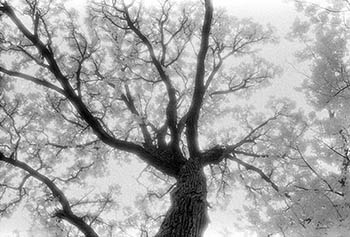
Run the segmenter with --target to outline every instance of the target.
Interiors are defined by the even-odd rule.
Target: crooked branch
[[[39,36],[30,32],[16,15],[13,9],[5,2],[0,5],[0,12],[7,15],[13,22],[21,33],[36,47],[43,58],[47,61],[49,66],[48,68],[62,86],[64,92],[64,96],[71,102],[83,120],[89,125],[96,136],[103,142],[111,147],[132,153],[138,156],[144,161],[165,173],[172,176],[176,176],[179,169],[176,165],[170,162],[165,162],[160,158],[150,153],[140,145],[127,141],[119,139],[108,133],[101,123],[90,111],[86,105],[75,91],[69,82],[68,78],[64,76],[59,67],[51,48],[46,46],[40,39]],[[170,120],[174,119],[176,122],[176,101],[173,101],[175,99],[175,90],[171,90],[174,96],[169,96],[172,100],[168,107],[168,114],[171,112]],[[41,83],[40,80],[34,80],[34,78],[27,77],[27,80],[33,80],[42,85],[52,89],[52,86],[44,82]],[[14,72],[7,71],[3,70],[4,73],[9,73],[9,75],[15,76]],[[161,69],[165,76],[167,78],[161,66],[157,64],[157,68]],[[24,76],[17,73],[17,76]],[[62,89],[58,91],[62,92]]]
[[[255,172],[264,180],[268,183],[271,184],[272,188],[276,191],[279,192],[280,190],[278,186],[260,169],[243,161],[244,160],[239,159],[234,155],[230,155],[229,158],[230,160],[234,161],[240,165],[244,166],[247,170],[251,170]],[[288,195],[287,193],[286,195]]]
[[[61,205],[62,209],[57,212],[56,215],[58,217],[64,219],[70,223],[75,226],[87,237],[98,237],[97,233],[93,229],[92,227],[85,222],[82,218],[75,215],[72,210],[69,202],[67,198],[62,191],[58,188],[54,182],[44,175],[35,170],[31,167],[25,163],[18,160],[9,158],[5,156],[1,151],[0,154],[0,160],[8,164],[10,164],[27,172],[32,177],[36,179],[44,184],[48,187],[52,194],[58,201]]]
[[[152,45],[148,38],[145,36],[135,24],[135,21],[132,20],[127,6],[124,5],[124,9],[122,10],[125,16],[125,20],[127,24],[130,28],[137,36],[147,48],[153,64],[156,68],[160,77],[164,83],[166,87],[168,95],[169,101],[166,110],[167,124],[169,127],[171,134],[171,144],[174,152],[181,154],[179,146],[179,139],[180,139],[177,127],[177,106],[176,91],[168,75],[165,71],[163,66],[156,56]]]

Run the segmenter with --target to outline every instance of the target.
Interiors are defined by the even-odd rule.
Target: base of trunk
[[[189,161],[181,168],[179,177],[175,188],[171,194],[171,205],[161,226],[158,233],[155,237],[201,237],[208,224],[207,206],[207,192],[206,179],[201,165],[195,161]]]

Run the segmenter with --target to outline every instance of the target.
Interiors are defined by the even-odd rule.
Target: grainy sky
[[[297,66],[293,57],[293,53],[298,46],[294,43],[292,43],[285,39],[286,35],[289,31],[295,17],[296,13],[292,2],[283,0],[213,0],[215,6],[222,6],[226,8],[228,12],[237,17],[249,17],[262,24],[270,24],[274,26],[280,39],[280,43],[276,45],[265,48],[262,52],[266,58],[279,65],[284,69],[283,75],[275,80],[271,87],[265,89],[258,94],[252,97],[252,102],[262,106],[267,102],[269,96],[287,96],[299,101],[304,105],[303,97],[295,91],[294,87],[300,85],[303,78],[292,66]],[[237,195],[226,210],[215,211],[210,213],[211,223],[206,234],[207,237],[217,237],[221,236],[230,237],[218,233],[218,229],[227,228],[232,231],[236,228],[232,225],[236,220],[234,209],[241,208],[243,201],[242,194],[241,196],[238,191]],[[29,227],[27,216],[20,210],[10,219],[0,221],[0,236],[4,237],[17,236],[11,234],[16,229],[24,231]],[[134,172],[124,173],[125,183],[129,183],[125,189],[126,192],[128,188],[134,187],[132,183],[139,171],[137,168]],[[251,237],[253,235],[237,231],[235,237],[247,236]],[[76,7],[80,5],[79,1],[73,1],[71,5]],[[25,232],[20,232],[22,237],[26,236]]]

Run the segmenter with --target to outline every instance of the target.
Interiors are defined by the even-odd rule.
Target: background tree
[[[142,236],[152,235],[155,227],[161,224],[155,236],[202,236],[208,223],[208,189],[223,191],[231,183],[242,183],[248,188],[250,200],[268,202],[274,214],[294,208],[276,208],[276,203],[292,202],[290,192],[281,188],[291,181],[294,170],[289,167],[291,141],[304,131],[298,115],[289,112],[293,107],[287,101],[273,101],[266,113],[256,113],[250,108],[241,107],[236,104],[237,97],[247,96],[279,73],[279,69],[259,56],[257,49],[261,44],[275,42],[272,30],[246,19],[240,20],[221,10],[214,11],[211,1],[175,4],[167,0],[149,9],[142,5],[120,1],[95,1],[88,7],[85,22],[80,19],[76,11],[65,9],[62,4],[55,1],[26,0],[23,4],[1,2],[0,66],[2,90],[0,126],[1,152],[1,214],[5,215],[21,202],[28,202],[27,208],[47,225],[62,228],[68,236],[104,236],[107,230],[111,233],[127,232],[126,228],[137,226]],[[165,216],[158,218],[151,216],[135,217],[125,226],[114,222],[111,214],[117,205],[114,201],[118,192],[117,181],[104,190],[87,191],[86,187],[95,179],[104,175],[111,161],[126,159],[139,158],[146,164],[150,177],[165,180],[161,187],[170,191],[171,200],[170,207]],[[250,220],[255,225],[266,212],[262,205],[260,209],[251,208]],[[279,231],[280,225],[275,223],[267,231]],[[151,218],[154,228],[144,228]],[[293,220],[303,223],[302,217],[294,215]],[[70,190],[82,190],[78,194]]]
[[[348,102],[349,98],[348,55],[349,31],[348,27],[349,13],[349,5],[348,1],[335,0],[328,3],[316,3],[300,1],[296,1],[296,7],[302,14],[295,22],[289,37],[302,43],[305,47],[297,53],[297,57],[304,63],[300,71],[305,77],[304,83],[301,87],[311,105],[317,110],[311,112],[303,119],[305,122],[303,132],[295,139],[290,140],[289,158],[293,158],[289,163],[290,167],[297,167],[296,173],[290,181],[287,190],[294,203],[290,207],[291,211],[275,212],[281,215],[278,221],[280,228],[280,232],[286,236],[294,236],[298,235],[309,236],[340,236],[349,234],[349,204],[348,200],[349,158],[349,124],[348,113],[349,107]],[[273,208],[275,210],[283,210],[283,204],[281,209]]]

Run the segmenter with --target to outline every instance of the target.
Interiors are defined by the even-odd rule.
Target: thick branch
[[[4,3],[0,10],[9,17],[15,24],[19,30],[19,31],[23,33],[25,37],[29,39],[47,61],[49,65],[49,69],[62,86],[65,96],[74,106],[83,120],[89,125],[97,137],[106,144],[118,149],[132,153],[138,156],[147,163],[164,172],[172,176],[176,176],[179,169],[176,165],[170,162],[166,162],[148,152],[141,146],[134,143],[118,139],[108,133],[103,127],[96,117],[94,117],[82,100],[75,92],[68,80],[61,71],[54,57],[54,55],[37,36],[31,33],[17,17],[11,7],[6,3]],[[169,102],[172,105],[170,109],[172,111],[173,104]],[[172,115],[170,119],[175,119]],[[175,95],[175,89],[174,91],[174,97]]]
[[[134,103],[134,100],[127,85],[125,85],[126,94],[122,94],[121,97],[121,98],[124,102],[132,114],[137,115],[135,116],[140,116],[139,112],[138,112]],[[152,139],[150,134],[144,121],[141,121],[139,125],[144,138],[145,142],[148,146],[152,145]]]
[[[174,152],[180,154],[179,141],[179,135],[177,127],[177,106],[176,91],[171,82],[169,77],[163,68],[163,66],[157,58],[152,45],[148,38],[144,35],[131,19],[128,10],[128,9],[125,5],[123,11],[125,15],[125,19],[127,23],[130,28],[140,39],[147,48],[151,58],[153,64],[156,68],[160,76],[166,87],[168,94],[169,100],[166,111],[167,123],[169,127],[171,134],[171,144]]]
[[[213,164],[217,164],[219,163],[226,158],[224,155],[225,147],[221,146],[215,146],[210,149],[206,151],[201,154],[201,163],[204,165]]]
[[[200,49],[197,58],[197,64],[195,80],[195,86],[192,100],[191,105],[187,114],[186,126],[186,130],[187,140],[190,156],[193,158],[199,155],[198,134],[198,124],[199,116],[202,105],[205,92],[205,86],[204,82],[205,72],[205,61],[209,43],[209,37],[211,28],[213,12],[213,8],[211,0],[205,0],[205,13],[204,20],[202,28]]]
[[[65,95],[65,92],[60,88],[53,84],[43,80],[41,80],[35,77],[22,73],[9,70],[6,69],[0,66],[0,72],[2,72],[7,75],[16,77],[24,79],[32,82],[38,85],[46,87],[55,91],[63,95]]]
[[[29,173],[30,175],[44,184],[49,188],[52,194],[58,201],[61,204],[62,208],[56,215],[60,218],[64,219],[69,222],[73,225],[77,227],[86,237],[98,237],[97,233],[93,230],[91,226],[86,223],[82,218],[75,215],[71,209],[71,206],[68,200],[62,191],[55,185],[53,181],[48,178],[32,168],[25,163],[18,160],[12,159],[7,157],[2,153],[0,151],[0,160],[12,165],[25,171]]]

